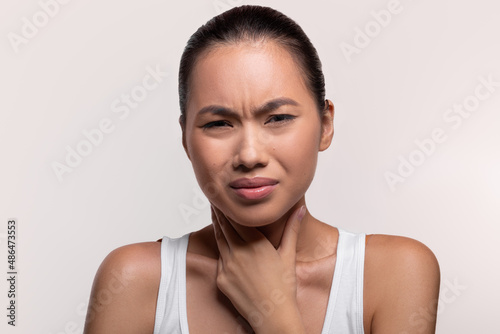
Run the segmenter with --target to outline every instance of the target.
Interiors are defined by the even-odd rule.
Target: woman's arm
[[[160,250],[161,244],[157,242],[148,242],[123,246],[111,252],[104,260],[97,271],[92,288],[85,325],[84,334],[124,334],[131,333],[135,334],[146,333],[153,333],[157,291],[160,279]]]
[[[369,300],[369,306],[372,316],[370,333],[396,334],[430,334],[435,333],[437,305],[439,295],[440,275],[439,265],[432,251],[420,242],[409,238],[381,235],[373,235],[366,246],[365,273],[365,301]]]

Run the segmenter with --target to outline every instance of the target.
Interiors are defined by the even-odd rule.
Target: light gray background
[[[254,1],[232,0],[162,1],[72,1],[60,5],[57,13],[16,51],[8,40],[11,33],[22,35],[23,16],[32,22],[34,14],[44,24],[39,1],[3,1],[0,6],[1,107],[0,132],[0,264],[6,273],[6,219],[16,217],[19,225],[18,256],[19,275],[18,328],[6,326],[6,280],[0,280],[1,333],[81,333],[92,280],[101,260],[113,249],[125,244],[159,239],[164,235],[180,236],[210,223],[209,206],[201,197],[192,169],[182,149],[178,121],[177,73],[180,56],[187,39],[200,26],[223,9],[242,4],[264,4],[282,11],[298,22],[316,45],[324,66],[328,96],[335,104],[335,136],[331,147],[321,154],[316,177],[305,198],[312,215],[330,224],[353,231],[402,235],[421,240],[433,250],[440,262],[442,278],[438,333],[490,333],[497,327],[500,272],[498,263],[500,222],[499,86],[456,128],[443,118],[454,104],[470,103],[482,76],[500,82],[499,3],[492,0],[459,1],[401,0],[398,14],[392,14],[390,23],[372,34],[371,42],[348,60],[341,51],[342,42],[353,45],[357,29],[377,29],[372,12],[387,9],[391,1]],[[65,173],[60,182],[52,168],[54,162],[64,163],[68,146],[74,149],[86,139],[82,131],[94,129],[108,117],[115,127],[71,173]],[[441,128],[446,138],[405,180],[391,189],[385,179],[385,172],[398,172],[399,157],[418,156],[416,140],[430,139],[434,128]],[[170,74],[122,120],[112,109],[113,100],[138,88],[148,69],[157,67]]]

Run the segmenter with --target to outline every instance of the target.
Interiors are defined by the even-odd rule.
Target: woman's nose
[[[241,135],[234,139],[238,141],[238,142],[235,146],[234,160],[233,165],[236,169],[242,166],[249,169],[266,166],[268,163],[268,153],[267,149],[269,146],[269,138],[264,131],[255,127],[250,127],[241,130]]]

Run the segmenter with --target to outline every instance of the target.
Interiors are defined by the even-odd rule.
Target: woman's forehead
[[[253,67],[246,67],[240,68],[239,65],[245,65],[246,62],[260,61],[271,62],[276,67],[289,66],[291,71],[300,65],[295,62],[293,57],[285,47],[273,41],[262,41],[258,42],[246,41],[241,42],[228,44],[219,44],[212,46],[207,50],[199,55],[194,67],[193,73],[203,65],[211,67],[220,65],[224,68],[228,68],[232,70],[243,69],[250,71],[256,69]],[[252,65],[250,62],[248,65]]]
[[[222,45],[207,52],[197,62],[192,73],[190,89],[190,98],[215,99],[244,96],[249,94],[254,95],[267,92],[273,95],[282,95],[279,91],[297,94],[297,90],[307,90],[301,70],[291,55],[284,47],[271,42],[265,43],[242,43],[231,45]]]

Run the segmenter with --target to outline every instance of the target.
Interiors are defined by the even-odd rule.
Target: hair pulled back
[[[186,108],[191,77],[191,73],[200,55],[218,46],[235,44],[246,41],[255,42],[268,40],[276,42],[284,47],[292,56],[304,75],[306,84],[315,100],[319,112],[325,109],[325,85],[321,62],[315,48],[300,26],[294,21],[282,13],[272,8],[254,5],[243,5],[227,11],[211,19],[193,34],[188,41],[181,58],[179,73],[179,100],[181,112],[181,123],[186,121]]]

